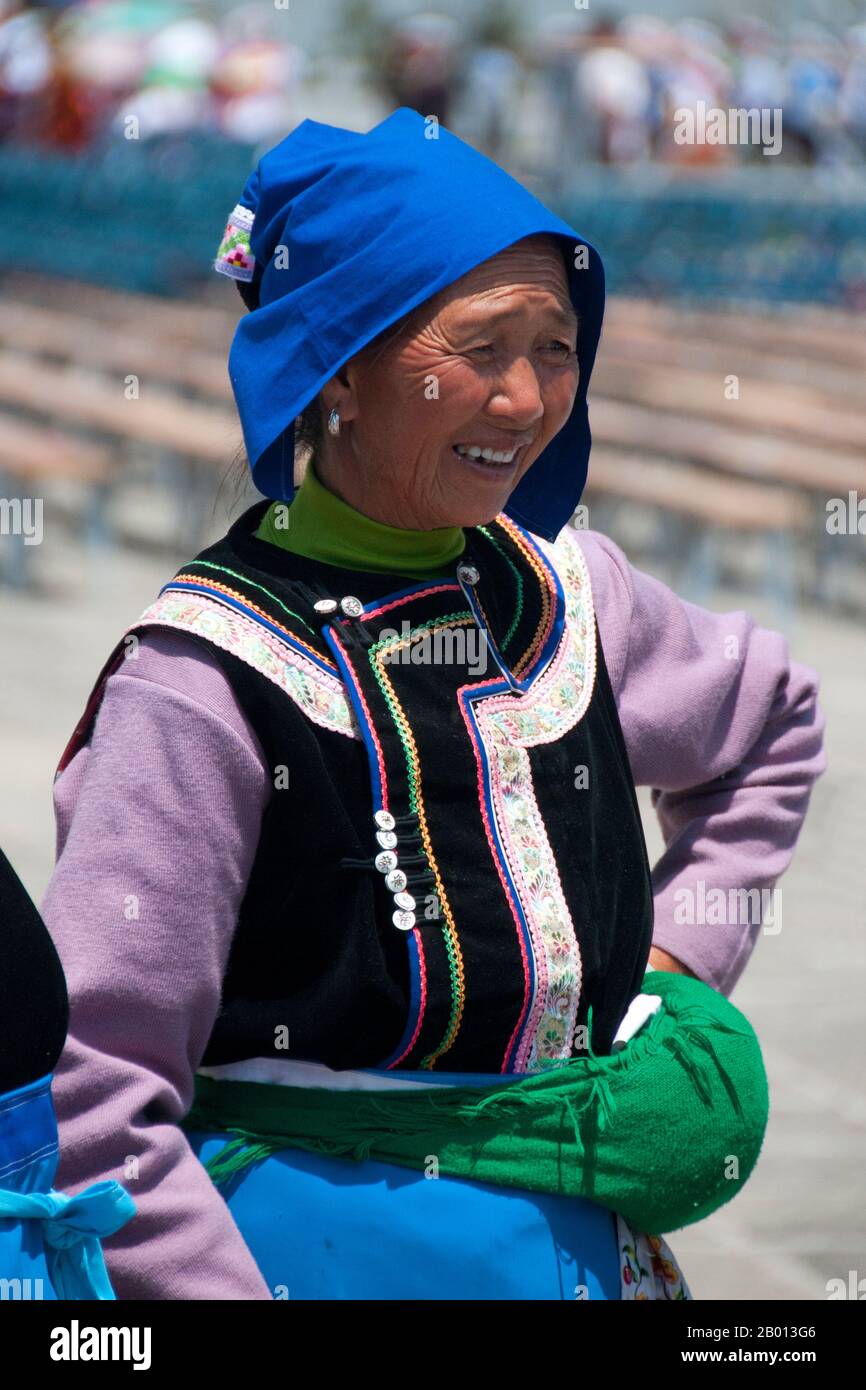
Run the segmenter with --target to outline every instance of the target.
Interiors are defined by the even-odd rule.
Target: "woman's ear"
[[[351,360],[344,364],[322,388],[320,394],[326,417],[334,407],[340,412],[341,421],[346,422],[356,417],[358,413],[358,373]]]

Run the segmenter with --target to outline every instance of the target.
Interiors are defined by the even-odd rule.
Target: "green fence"
[[[587,169],[575,176],[573,189],[548,200],[598,247],[605,261],[610,288],[615,292],[716,300],[751,299],[866,305],[866,190],[840,192],[830,185],[825,172],[757,169],[739,177],[701,184],[670,181],[663,172],[627,177],[615,171]],[[177,296],[206,282],[223,226],[255,159],[250,148],[218,141],[180,138],[153,142],[120,141],[103,150],[70,159],[30,150],[0,149],[0,187],[10,232],[3,269],[42,270],[121,288]]]

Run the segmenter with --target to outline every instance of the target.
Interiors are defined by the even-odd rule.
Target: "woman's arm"
[[[772,889],[790,861],[807,809],[812,784],[825,767],[822,715],[817,702],[818,679],[811,669],[790,660],[783,635],[761,628],[743,611],[716,614],[682,600],[660,582],[630,566],[622,551],[603,535],[589,531],[578,535],[590,570],[600,635],[636,784],[650,786],[667,848],[654,868],[655,922],[653,945],[721,992],[730,993],[752,952],[764,917],[767,933],[777,933],[782,924],[780,896]]]
[[[41,909],[65,967],[71,1007],[70,1033],[53,1084],[63,1158],[58,1181],[67,1191],[110,1176],[122,1181],[136,1201],[137,1215],[104,1248],[117,1296],[126,1299],[266,1299],[271,1296],[225,1204],[177,1126],[191,1104],[193,1080],[219,1007],[221,984],[238,911],[254,856],[269,783],[258,747],[216,662],[182,634],[155,632],[142,638],[138,660],[129,660],[109,679],[90,744],[79,751],[55,783],[59,857]]]

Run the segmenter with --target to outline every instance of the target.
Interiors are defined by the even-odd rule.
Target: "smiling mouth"
[[[457,444],[451,446],[454,454],[462,463],[490,473],[506,472],[513,468],[527,446],[521,445],[508,450],[497,450],[470,444]]]

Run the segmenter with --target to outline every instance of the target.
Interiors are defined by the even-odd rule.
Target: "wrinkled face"
[[[336,406],[342,419],[339,436],[326,435],[315,464],[322,481],[357,510],[392,525],[420,529],[486,523],[502,510],[515,486],[570,416],[578,384],[576,352],[577,325],[561,253],[552,238],[531,236],[478,266],[422,305],[390,340],[355,356],[321,391],[326,413]]]

